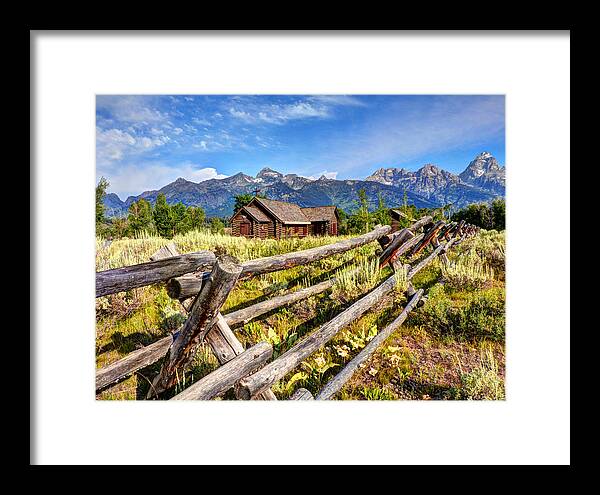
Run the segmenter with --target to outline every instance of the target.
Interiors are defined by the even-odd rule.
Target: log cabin
[[[306,207],[301,207],[296,204],[262,198],[254,197],[251,202],[236,212],[231,218],[231,235],[255,238],[271,238],[280,239],[290,237],[305,237],[309,235],[337,235],[337,229],[339,218],[336,206]]]

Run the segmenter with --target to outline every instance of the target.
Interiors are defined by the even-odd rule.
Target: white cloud
[[[253,122],[257,119],[254,117],[249,113],[240,110],[236,110],[236,109],[232,107],[229,109],[229,113],[235,118],[243,120],[247,122]]]
[[[97,108],[109,112],[114,119],[123,122],[152,124],[150,123],[166,123],[168,120],[168,114],[162,112],[152,107],[150,102],[150,98],[138,96],[105,96],[99,95],[97,98]]]
[[[356,97],[345,95],[318,95],[310,97],[310,100],[317,101],[328,105],[353,106],[366,106],[366,103]]]
[[[315,106],[305,102],[300,102],[295,104],[282,106],[279,112],[276,112],[277,117],[285,120],[296,119],[300,119],[314,117],[324,118],[329,116],[329,113],[325,107]]]
[[[136,196],[145,191],[159,189],[181,177],[192,182],[200,182],[211,179],[226,179],[227,175],[219,174],[214,167],[202,167],[193,163],[187,162],[172,167],[156,163],[140,165],[133,163],[129,163],[112,171],[104,171],[100,168],[97,173],[98,177],[103,176],[107,178],[110,184],[107,192],[116,194],[123,200],[132,195]]]
[[[317,105],[304,101],[300,101],[292,104],[278,105],[279,104],[263,105],[247,104],[244,109],[230,107],[229,112],[232,117],[248,123],[258,123],[283,124],[289,121],[310,118],[326,118],[330,116],[327,106],[321,104]]]
[[[136,154],[162,146],[169,142],[170,138],[164,134],[152,137],[135,135],[135,132],[131,129],[127,132],[116,128],[106,129],[96,128],[96,146],[97,160],[101,163],[105,162],[120,161],[127,155]]]
[[[193,117],[192,120],[193,123],[204,126],[212,127],[212,123],[208,120],[203,118]]]

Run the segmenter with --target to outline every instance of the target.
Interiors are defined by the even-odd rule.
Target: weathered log
[[[148,398],[159,394],[175,384],[177,370],[182,370],[189,362],[193,356],[195,350],[215,323],[220,309],[241,273],[241,264],[233,257],[223,254],[215,262],[209,278],[194,301],[187,320],[175,338],[160,372],[156,377],[148,394]]]
[[[173,341],[173,337],[170,335],[140,349],[132,352],[123,358],[109,365],[102,367],[96,371],[96,392],[120,381],[124,378],[156,362],[166,354]]]
[[[98,370],[96,382],[96,391],[121,380],[142,368],[158,361],[166,354],[173,340],[172,336],[169,335],[150,345],[134,351],[124,358]],[[230,313],[223,316],[224,321],[230,326],[248,322],[254,318],[280,307],[294,303],[326,290],[335,283],[335,278],[289,294],[276,297]],[[188,300],[181,303],[188,312],[191,308],[192,300]]]
[[[305,250],[292,252],[280,255],[255,259],[247,261],[242,264],[242,270],[241,279],[290,268],[314,262],[333,255],[357,248],[376,240],[390,231],[391,227],[388,225],[376,227],[369,233],[334,243]],[[177,282],[169,283],[169,296],[175,299],[183,299],[190,294],[198,293],[203,282],[209,276],[205,273],[201,275],[193,274],[178,278]],[[184,284],[186,293],[182,295],[178,290],[183,290]],[[183,277],[187,280],[182,281]]]
[[[449,232],[452,227],[454,223],[455,222],[451,222],[447,224],[438,232],[437,237],[437,239],[442,239],[446,238],[447,232]]]
[[[430,243],[432,239],[436,237],[438,233],[444,225],[446,223],[442,220],[440,220],[431,227],[424,236],[421,242],[414,247],[411,253],[411,256],[416,256]]]
[[[266,362],[272,355],[272,345],[267,342],[260,342],[249,349],[241,353],[214,371],[210,373],[177,395],[172,398],[172,400],[209,400],[224,393],[242,378],[256,370]]]
[[[216,322],[206,336],[206,340],[209,344],[214,354],[217,358],[220,364],[223,365],[227,363],[244,352],[244,347],[234,334],[222,314],[218,313]],[[275,395],[271,390],[267,390],[257,396],[256,399],[263,400],[277,400]]]
[[[442,261],[442,262],[446,267],[449,263],[449,260],[447,255],[445,252],[441,252],[440,251],[439,256]],[[432,247],[437,248],[440,244],[439,239],[434,237],[431,241]]]
[[[417,304],[423,294],[423,289],[419,289],[411,298],[407,305],[396,319],[378,333],[340,372],[326,384],[324,388],[317,394],[315,400],[328,400],[340,390],[344,385],[353,375],[358,368],[363,363],[384,343],[387,338],[403,324],[410,312]]]
[[[289,400],[314,400],[314,398],[311,392],[304,388],[300,388],[297,390],[290,396]]]
[[[410,226],[409,229],[414,233],[415,233],[422,227],[424,227],[431,223],[433,223],[433,219],[432,217],[428,215],[423,217]]]
[[[407,252],[423,239],[424,235],[425,234],[421,233],[410,239],[404,243],[399,246],[395,251],[387,262],[393,265],[400,257]]]
[[[381,248],[385,250],[390,244],[390,243],[400,235],[406,235],[404,231],[408,230],[414,234],[418,231],[424,226],[427,225],[433,221],[432,216],[427,215],[417,221],[409,227],[380,237],[377,241],[378,241]],[[380,255],[383,256],[383,253]]]
[[[229,313],[225,317],[229,325],[234,326],[242,323],[244,324],[261,315],[269,312],[279,307],[289,305],[317,294],[324,292],[333,286],[336,279],[332,278],[312,286],[295,291],[291,293],[275,297],[242,309]]]
[[[382,297],[394,289],[396,283],[395,276],[392,275],[375,289],[353,304],[347,309],[306,337],[272,362],[256,373],[240,381],[239,386],[241,399],[248,400],[268,388],[296,367],[306,358],[324,345],[346,326],[357,319],[370,308]]]
[[[401,230],[395,238],[391,241],[383,252],[380,256],[379,261],[379,267],[381,268],[385,266],[391,259],[397,249],[404,243],[416,235],[409,229],[406,228]]]
[[[413,267],[412,267],[407,276],[409,280],[413,278],[418,272],[426,266],[439,254],[447,251],[451,245],[455,242],[454,238],[445,243],[440,245],[428,256]]]
[[[216,322],[207,334],[206,339],[221,365],[231,360],[244,351],[244,347],[241,343],[235,336],[221,313],[218,313]]]
[[[408,230],[415,234],[423,227],[427,225],[433,221],[432,216],[424,216],[409,227],[408,226]],[[401,229],[401,230],[387,234],[378,239],[380,246],[384,249],[400,234],[406,229]]]
[[[156,261],[167,258],[177,256],[180,254],[177,249],[173,241],[162,247],[153,254],[150,258],[151,261]]]
[[[103,296],[161,282],[187,273],[211,268],[215,261],[215,255],[209,251],[201,251],[195,253],[191,253],[125,267],[103,271],[96,273],[96,297]]]
[[[167,294],[173,299],[184,300],[195,296],[201,289],[204,277],[206,272],[199,272],[197,273],[189,274],[179,277],[170,279],[166,285]]]
[[[96,373],[96,389],[97,391],[119,381],[123,377],[128,376],[136,371],[154,363],[167,352],[173,340],[172,334],[149,345],[138,351],[135,351],[124,358],[112,364],[99,369]],[[156,261],[178,255],[175,245],[171,242],[166,246],[159,249],[149,258],[153,261]],[[156,355],[160,356],[155,359]]]
[[[300,364],[303,360],[323,346],[346,326],[366,312],[371,307],[382,297],[391,291],[395,287],[396,281],[394,274],[375,289],[318,329],[306,337],[272,362],[256,373],[244,379],[239,382],[240,398],[244,400],[248,400],[272,385]],[[407,275],[408,280],[412,279],[416,273],[428,264],[441,252],[445,252],[453,244],[454,239],[434,249],[434,252],[411,269]]]

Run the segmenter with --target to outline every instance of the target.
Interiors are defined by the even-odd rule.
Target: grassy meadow
[[[504,232],[483,231],[449,251],[450,264],[444,267],[439,259],[415,275],[413,286],[425,289],[429,296],[425,305],[411,313],[407,321],[361,368],[335,398],[360,400],[429,399],[491,400],[504,398],[504,300]],[[378,242],[306,265],[238,282],[223,307],[224,314],[281,294],[297,290],[336,276],[338,280],[331,290],[269,313],[233,330],[245,347],[265,339],[274,345],[274,358],[289,349],[294,343],[338,314],[393,273],[389,267],[379,270],[377,264]],[[136,349],[149,344],[177,329],[186,320],[180,303],[169,298],[163,286],[155,285],[96,299],[96,364],[98,368],[114,362]],[[397,289],[271,388],[279,399],[286,399],[300,386],[315,394],[383,328],[401,312],[405,302],[402,283]],[[256,240],[198,231],[192,231],[172,239],[180,253],[221,248],[242,261],[314,247],[338,241],[345,237],[309,237],[302,239]],[[142,234],[136,238],[116,240],[106,247],[103,238],[96,239],[96,271],[146,262],[153,253],[171,240]],[[156,363],[97,395],[98,399],[134,400],[144,398],[160,363]],[[218,366],[209,347],[203,347],[173,393],[177,393]],[[231,390],[222,399],[232,398]]]

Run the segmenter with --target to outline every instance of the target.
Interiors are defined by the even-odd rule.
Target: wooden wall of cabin
[[[308,236],[308,225],[291,225],[279,224],[279,239],[286,238],[297,237],[302,238]]]
[[[336,236],[338,232],[338,228],[337,221],[338,220],[334,219],[330,221],[328,227],[328,231],[329,235]]]
[[[231,227],[232,231],[231,230],[231,235],[236,236],[241,236],[240,230],[240,226],[243,220],[241,217],[241,215],[237,215],[232,219],[231,223]]]

